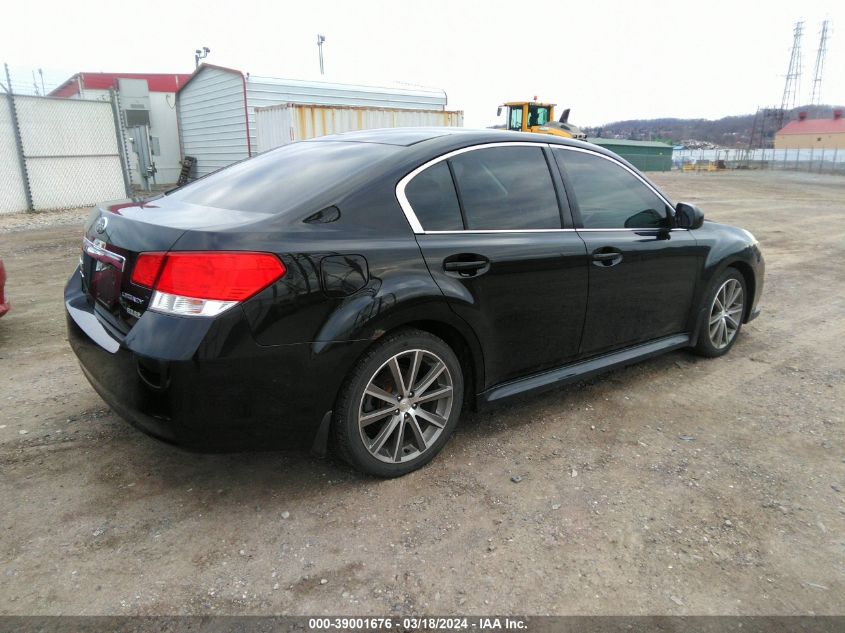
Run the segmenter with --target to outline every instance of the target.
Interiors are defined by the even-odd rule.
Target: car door
[[[414,171],[400,183],[399,198],[415,229],[416,237],[430,271],[452,307],[474,330],[483,349],[486,387],[561,364],[577,356],[587,299],[587,263],[585,246],[572,227],[570,212],[557,194],[563,190],[559,175],[549,168],[553,159],[546,146],[537,143],[504,143],[466,148],[446,155]]]
[[[589,261],[589,297],[580,352],[581,357],[591,356],[654,339],[686,331],[696,284],[702,262],[701,252],[692,234],[688,230],[671,228],[672,207],[661,195],[634,171],[611,157],[579,148],[560,147],[552,151],[562,172],[578,232],[586,245]]]

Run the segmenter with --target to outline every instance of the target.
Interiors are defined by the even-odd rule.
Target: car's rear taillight
[[[283,276],[286,270],[281,261],[273,254],[248,252],[178,252],[174,253],[142,253],[137,258],[131,278],[132,283],[152,289],[151,309],[176,315],[214,316],[256,294]]]

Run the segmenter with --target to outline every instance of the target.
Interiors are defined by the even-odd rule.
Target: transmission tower
[[[813,84],[812,89],[811,104],[815,105],[819,105],[821,101],[821,86],[825,57],[827,49],[828,28],[829,20],[824,20],[821,28],[819,45],[816,57]]]
[[[800,91],[800,79],[802,71],[801,50],[801,41],[804,22],[799,20],[795,25],[793,33],[794,37],[791,53],[788,72],[786,78],[782,100],[781,109],[785,111],[796,106]]]

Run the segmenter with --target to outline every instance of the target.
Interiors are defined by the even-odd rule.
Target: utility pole
[[[820,40],[815,63],[814,75],[811,99],[811,104],[815,105],[819,105],[821,101],[821,87],[824,63],[827,49],[827,44],[829,20],[824,20],[822,24],[820,35]]]
[[[319,60],[320,72],[322,76],[324,73],[323,44],[326,39],[324,35],[318,34],[317,37],[317,42],[319,54]]]

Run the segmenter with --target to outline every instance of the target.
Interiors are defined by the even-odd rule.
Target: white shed
[[[447,103],[447,95],[443,90],[381,87],[251,76],[240,71],[203,63],[175,96],[182,155],[196,157],[196,176],[202,176],[257,153],[255,109],[279,104],[317,104],[429,110],[444,110]]]

